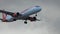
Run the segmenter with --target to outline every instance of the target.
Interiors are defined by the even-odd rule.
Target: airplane
[[[40,6],[34,6],[34,7],[27,9],[20,13],[19,12],[13,13],[15,12],[9,12],[4,10],[0,10],[0,13],[2,13],[2,18],[0,18],[1,21],[4,22],[12,22],[18,20],[25,20],[24,23],[27,24],[27,20],[34,21],[38,21],[38,19],[36,17],[38,12],[40,12],[42,10]],[[33,17],[29,16],[32,15],[35,14],[35,16]]]

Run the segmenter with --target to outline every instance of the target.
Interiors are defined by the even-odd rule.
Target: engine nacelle
[[[22,15],[18,12],[16,13],[15,13],[11,16],[16,17],[18,17],[20,14],[20,16]]]

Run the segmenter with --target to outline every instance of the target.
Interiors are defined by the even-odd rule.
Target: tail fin
[[[5,20],[6,20],[6,16],[8,16],[4,13],[2,13],[2,19]]]

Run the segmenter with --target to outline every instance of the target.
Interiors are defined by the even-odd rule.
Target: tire
[[[25,24],[27,24],[26,20],[24,23]]]

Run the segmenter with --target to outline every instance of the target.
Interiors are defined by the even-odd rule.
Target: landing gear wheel
[[[27,24],[26,20],[24,23]]]

